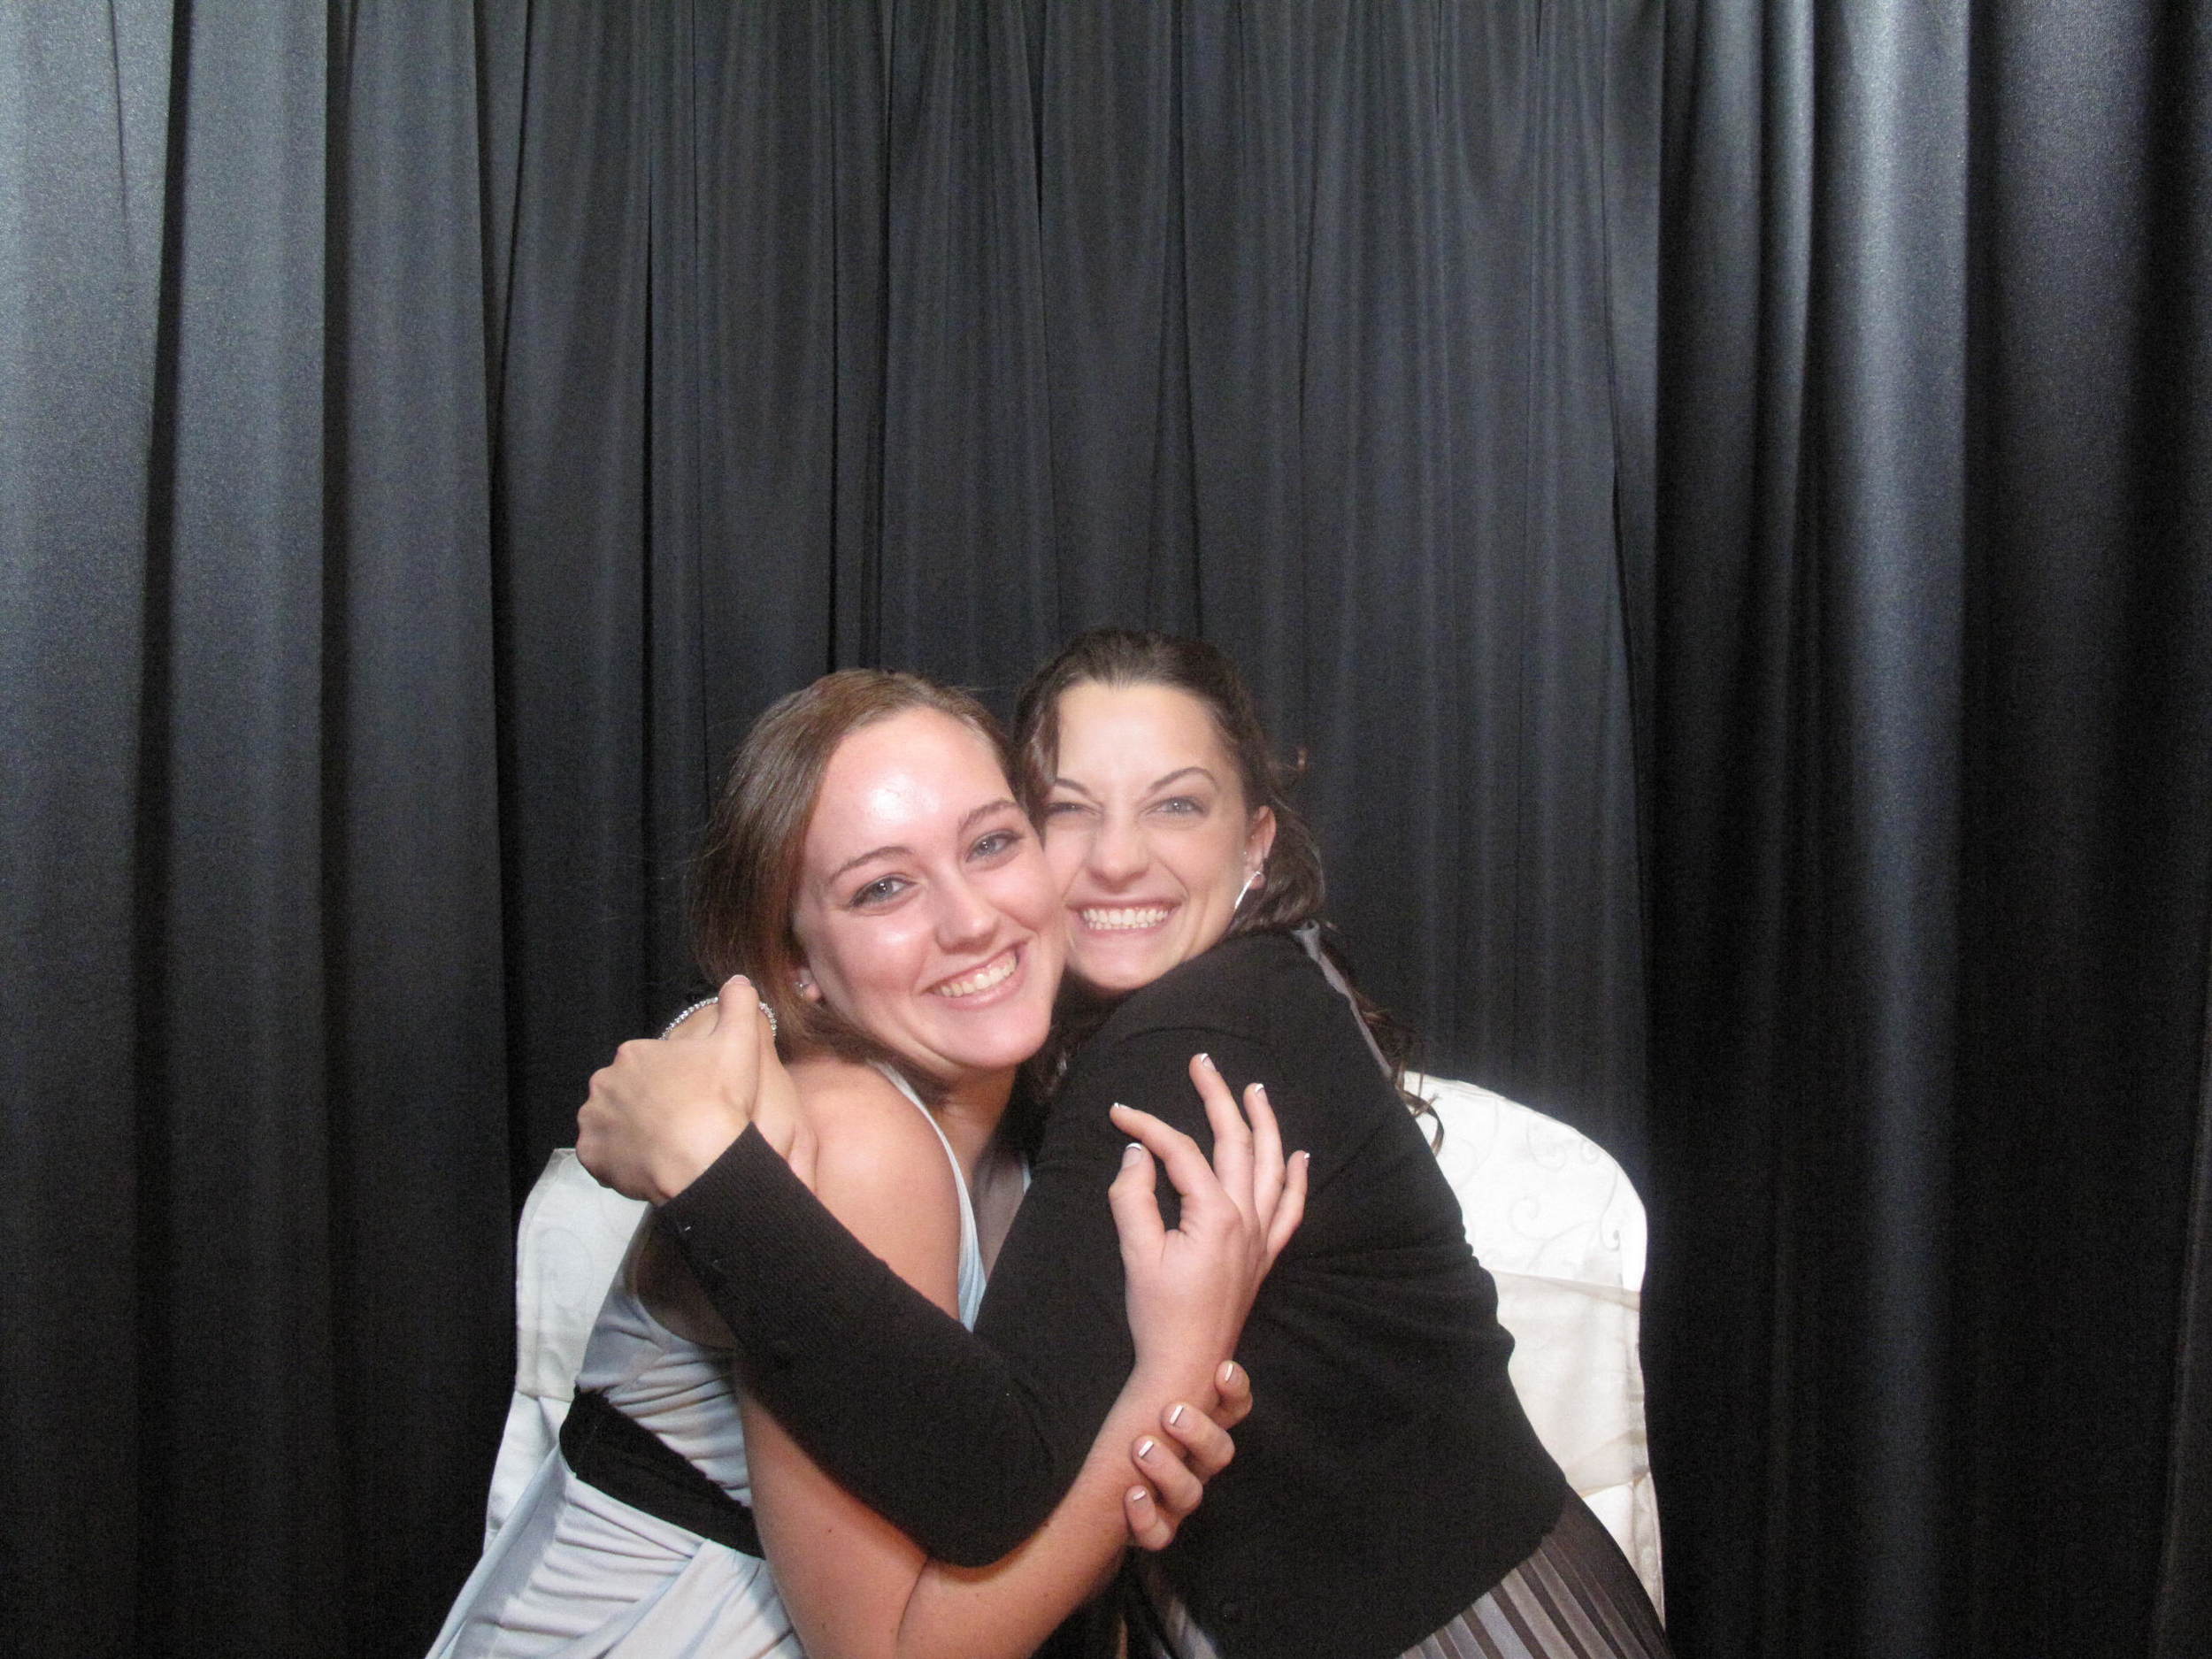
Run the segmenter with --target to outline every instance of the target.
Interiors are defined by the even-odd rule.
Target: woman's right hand
[[[1302,1152],[1286,1159],[1278,1125],[1261,1083],[1247,1089],[1243,1111],[1209,1057],[1202,1054],[1192,1060],[1189,1073],[1205,1105],[1215,1143],[1210,1163],[1191,1138],[1149,1114],[1119,1104],[1110,1110],[1115,1125],[1133,1138],[1109,1194],[1121,1243],[1129,1318],[1140,1367],[1149,1363],[1210,1375],[1231,1356],[1258,1286],[1302,1217],[1309,1161]],[[1181,1196],[1179,1226],[1167,1230],[1157,1208],[1153,1160],[1156,1157]]]
[[[588,1097],[578,1113],[578,1158],[595,1179],[627,1196],[659,1203],[686,1188],[753,1123],[805,1181],[812,1175],[812,1139],[798,1111],[795,1091],[775,1051],[773,1031],[746,978],[736,975],[722,986],[710,1022],[703,1010],[666,1040],[634,1040],[621,1045],[613,1062],[593,1075]]]

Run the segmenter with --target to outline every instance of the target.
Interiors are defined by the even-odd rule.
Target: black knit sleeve
[[[1087,1052],[1054,1106],[1027,1193],[999,1257],[973,1333],[915,1292],[844,1229],[752,1129],[661,1214],[738,1343],[743,1383],[822,1465],[936,1557],[966,1566],[995,1562],[1035,1531],[1066,1491],[1133,1364],[1118,1240],[1106,1195],[1125,1143],[1105,1113],[1116,1100],[1147,1108],[1210,1146],[1202,1107],[1186,1072],[1191,1053],[1209,1048],[1233,1076],[1263,1075],[1257,1054],[1225,1033],[1155,1029]],[[1163,1209],[1172,1222],[1175,1195],[1163,1180]]]

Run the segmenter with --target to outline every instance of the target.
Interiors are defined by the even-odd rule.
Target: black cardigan
[[[938,1557],[969,1565],[992,1562],[1034,1531],[1066,1489],[1133,1363],[1118,1242],[1105,1194],[1126,1143],[1105,1115],[1113,1101],[1141,1106],[1211,1144],[1186,1066],[1194,1051],[1209,1051],[1233,1087],[1264,1080],[1290,1147],[1312,1154],[1307,1217],[1259,1294],[1237,1353],[1254,1381],[1255,1409],[1236,1432],[1238,1453],[1162,1560],[1167,1573],[1225,1655],[1348,1659],[1399,1654],[1470,1604],[1527,1555],[1558,1516],[1565,1484],[1530,1427],[1505,1373],[1512,1340],[1495,1321],[1495,1287],[1466,1248],[1457,1204],[1412,1118],[1378,1071],[1348,1007],[1292,940],[1266,933],[1227,941],[1128,997],[1081,1051],[1050,1114],[1034,1172],[972,1334],[926,1302],[837,1225],[753,1130],[662,1212],[742,1350],[745,1382],[824,1466]]]

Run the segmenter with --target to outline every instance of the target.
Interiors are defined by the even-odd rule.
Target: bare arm
[[[1158,1471],[1167,1455],[1154,1425],[1173,1412],[1197,1440],[1197,1410],[1181,1401],[1211,1398],[1217,1358],[1232,1345],[1256,1280],[1295,1223],[1302,1198],[1302,1165],[1286,1171],[1263,1102],[1258,1149],[1223,1084],[1209,1071],[1201,1081],[1216,1128],[1220,1179],[1189,1138],[1138,1112],[1117,1120],[1157,1148],[1183,1198],[1181,1226],[1165,1230],[1153,1198],[1153,1156],[1133,1144],[1110,1194],[1121,1231],[1139,1359],[1069,1490],[1042,1528],[1009,1555],[986,1569],[962,1569],[929,1562],[907,1537],[836,1483],[757,1404],[746,1405],[749,1452],[763,1535],[801,1639],[818,1659],[1019,1659],[1108,1577],[1125,1542],[1131,1444],[1154,1448],[1141,1467]],[[879,1163],[850,1157],[826,1133],[820,1138],[816,1185],[826,1204],[895,1270],[931,1275],[927,1240],[897,1215]],[[1217,1442],[1208,1441],[1199,1463],[1217,1468]]]
[[[917,1292],[846,1228],[803,1181],[803,1138],[764,1127],[780,1073],[741,979],[726,987],[710,1041],[632,1042],[597,1076],[579,1120],[579,1152],[594,1173],[627,1194],[667,1202],[663,1221],[740,1348],[748,1390],[854,1492],[941,1559],[977,1568],[997,1563],[1045,1523],[1079,1473],[1135,1360],[1119,1240],[1104,1198],[1127,1140],[1107,1110],[1115,1100],[1140,1102],[1205,1142],[1213,1135],[1209,1113],[1183,1079],[1194,1049],[1210,1048],[1233,1076],[1269,1077],[1268,1051],[1240,1026],[1151,1025],[1121,1040],[1089,1045],[1056,1101],[1034,1171],[973,1332]],[[1285,1078],[1294,1110],[1313,1109]],[[789,1164],[776,1148],[788,1139],[796,1149]],[[756,1126],[726,1142],[751,1114]]]

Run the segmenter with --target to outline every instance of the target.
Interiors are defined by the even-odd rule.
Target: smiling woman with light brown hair
[[[987,1573],[949,1571],[826,1471],[819,1439],[795,1439],[741,1380],[727,1332],[653,1218],[642,1223],[594,1328],[564,1433],[457,1599],[433,1653],[449,1656],[712,1654],[751,1659],[1020,1659],[1111,1570],[1130,1536],[1125,1508],[1133,1474],[1159,1487],[1159,1502],[1138,1506],[1141,1531],[1195,1502],[1195,1483],[1162,1447],[1161,1419],[1211,1470],[1227,1448],[1203,1413],[1264,1257],[1271,1224],[1295,1225],[1296,1196],[1269,1141],[1217,1182],[1192,1142],[1139,1112],[1122,1112],[1122,1128],[1159,1152],[1186,1199],[1180,1226],[1166,1234],[1151,1203],[1151,1162],[1133,1149],[1114,1205],[1127,1229],[1139,1355],[1071,1486],[1017,1554]],[[757,722],[733,766],[702,856],[695,914],[702,963],[729,978],[703,1040],[651,1046],[680,1055],[732,1057],[770,1085],[810,1130],[819,1202],[924,1312],[959,1329],[974,1316],[1002,1228],[982,1194],[1020,1187],[1016,1155],[1001,1132],[1021,1065],[1044,1041],[1061,973],[1064,929],[1038,839],[1008,781],[998,726],[973,700],[907,675],[849,670],[783,700]],[[1199,1086],[1233,1137],[1243,1125],[1219,1079],[1202,1073]]]

